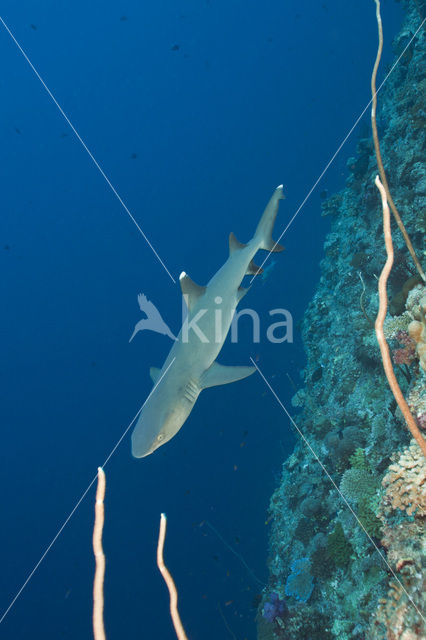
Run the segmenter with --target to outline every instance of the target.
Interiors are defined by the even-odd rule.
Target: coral
[[[276,640],[276,636],[274,630],[274,624],[269,622],[258,612],[256,617],[257,631],[257,640]]]
[[[311,570],[314,577],[321,579],[325,579],[330,577],[333,572],[333,563],[329,556],[328,552],[327,547],[320,546],[314,550],[311,556],[311,560],[312,566]]]
[[[325,444],[332,454],[338,468],[345,468],[351,455],[353,454],[356,449],[361,447],[365,441],[365,434],[363,434],[360,428],[353,425],[345,427],[340,433],[330,433],[325,436]]]
[[[285,588],[285,595],[292,596],[301,602],[306,603],[309,599],[313,590],[313,579],[310,570],[311,567],[308,558],[301,558],[294,561],[291,566],[292,573],[288,576]]]
[[[357,448],[352,456],[350,456],[349,461],[352,467],[361,470],[367,471],[369,468],[366,457],[364,449],[360,448]]]
[[[423,563],[426,551],[426,538],[423,524],[418,520],[391,527],[385,527],[382,543],[388,552],[387,557],[395,575],[389,582],[387,597],[381,598],[367,636],[368,640],[424,640],[426,633],[425,620],[421,613],[425,607],[426,580]]]
[[[407,399],[407,402],[413,414],[420,429],[426,430],[426,404],[425,381],[425,375],[419,377],[415,382],[411,389]]]
[[[374,511],[371,507],[370,500],[363,498],[359,501],[357,515],[360,521],[367,532],[371,536],[378,538],[381,536],[382,530],[382,524],[380,520],[376,515]]]
[[[409,446],[402,451],[394,462],[390,465],[382,483],[384,490],[378,511],[378,515],[383,523],[383,536],[380,544],[387,550],[387,561],[393,570],[394,576],[390,581],[387,596],[379,600],[379,604],[369,631],[368,640],[381,640],[385,638],[392,640],[420,640],[426,637],[425,621],[420,612],[424,609],[426,584],[424,568],[424,560],[426,552],[426,536],[424,526],[424,519],[426,503],[426,461],[416,441],[412,440]]]
[[[330,232],[325,241],[319,285],[300,324],[307,359],[301,374],[302,386],[292,401],[298,412],[296,422],[338,488],[341,479],[352,506],[369,535],[386,545],[388,560],[413,600],[419,604],[420,551],[415,548],[422,541],[420,509],[409,515],[405,509],[393,508],[386,495],[399,487],[381,487],[382,478],[397,461],[410,440],[403,417],[386,382],[376,338],[363,313],[373,320],[378,308],[377,277],[384,264],[378,195],[373,182],[378,169],[370,140],[359,140],[360,163],[356,163],[343,191],[323,203],[323,214],[329,216]],[[298,443],[293,454],[283,465],[282,481],[271,503],[271,523],[269,567],[272,585],[285,585],[295,558],[309,557],[316,587],[306,605],[290,597],[286,599],[289,610],[282,627],[274,629],[275,640],[330,637],[340,640],[412,640],[419,633],[414,608],[409,610],[407,596],[400,594],[401,609],[396,611],[394,597],[387,598],[389,569],[326,476],[318,466],[310,450]],[[410,44],[410,59],[403,57],[381,91],[378,113],[383,159],[390,187],[416,251],[421,257],[425,230],[423,211],[426,201],[426,172],[424,164],[424,116],[426,39],[423,32]],[[393,313],[402,314],[386,317],[384,330],[391,349],[407,349],[400,356],[410,367],[395,367],[401,388],[419,428],[426,425],[425,371],[420,367],[417,345],[408,335],[408,327],[413,320],[421,324],[420,302],[425,294],[424,286],[412,286],[413,265],[400,232],[394,227],[395,263],[387,285]],[[412,0],[403,0],[407,10],[402,33],[414,34],[419,20]],[[374,632],[369,628],[380,599],[390,604],[377,617]],[[358,269],[362,269],[363,298],[362,309],[358,303],[361,290]],[[398,615],[403,614],[407,622],[398,627]],[[410,558],[415,564],[401,566]],[[368,490],[364,496],[358,484]],[[415,123],[423,120],[422,129]]]
[[[328,553],[330,557],[334,562],[336,566],[344,568],[349,562],[352,552],[352,545],[346,540],[342,526],[338,521],[333,532],[328,535],[327,542]]]
[[[354,467],[349,469],[343,474],[340,485],[340,490],[347,499],[352,502],[357,502],[362,498],[373,495],[377,488],[377,482],[373,476],[364,469]]]
[[[414,339],[410,337],[408,331],[403,331],[399,330],[394,338],[405,347],[396,349],[392,350],[392,355],[394,363],[400,365],[404,364],[408,366],[415,360],[416,356],[416,343]],[[410,323],[409,328],[413,323]]]
[[[312,517],[317,516],[321,512],[322,508],[321,500],[320,500],[315,496],[307,496],[302,502],[300,506],[300,511],[307,517]]]
[[[412,319],[421,320],[422,315],[425,311],[425,306],[426,286],[419,285],[410,290],[408,295],[406,305],[406,309]]]
[[[276,592],[270,592],[268,599],[264,604],[263,609],[263,617],[270,623],[275,622],[277,618],[283,619],[287,612],[287,607],[285,603]]]
[[[406,311],[402,314],[397,316],[387,316],[384,322],[383,328],[385,336],[387,340],[395,340],[400,332],[408,334],[408,326],[412,320],[412,316]]]
[[[307,604],[304,608],[294,609],[286,621],[285,627],[277,637],[280,640],[332,640],[332,635],[329,628],[331,625],[329,619],[322,613]]]
[[[406,512],[407,515],[424,515],[426,510],[426,461],[417,443],[413,439],[408,447],[404,450],[397,461],[389,466],[388,471],[382,481],[382,485],[385,490],[381,505],[380,514],[388,514],[390,511],[398,509]]]
[[[304,517],[300,519],[299,523],[296,528],[295,533],[295,537],[301,541],[305,545],[307,545],[314,535],[316,531],[315,523],[313,519]]]
[[[420,365],[423,370],[426,371],[426,294],[421,297],[419,301],[417,315],[414,310],[413,315],[420,319],[415,319],[408,325],[408,333],[410,337],[416,344],[416,353],[419,359]],[[422,288],[426,293],[426,286]]]
[[[393,315],[398,315],[402,313],[405,309],[406,302],[409,294],[412,289],[417,285],[423,283],[420,277],[416,275],[411,277],[405,281],[401,290],[396,294],[392,298],[389,305],[389,312]]]
[[[425,430],[426,428],[426,412],[423,412],[417,416],[417,421],[420,428]]]

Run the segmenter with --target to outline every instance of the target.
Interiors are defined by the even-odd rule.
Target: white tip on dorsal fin
[[[238,241],[233,232],[231,232],[229,236],[229,250],[230,256],[235,250],[239,250],[244,248],[248,245],[242,243]]]
[[[191,279],[185,272],[182,272],[179,278],[181,287],[182,293],[187,303],[188,309],[191,310],[199,298],[205,293],[206,287],[198,285],[194,282]]]
[[[204,389],[209,387],[231,383],[243,379],[256,371],[255,366],[224,366],[219,364],[215,361],[202,375],[200,381],[200,387]]]
[[[150,369],[149,371],[151,379],[154,384],[158,381],[161,371],[162,370],[156,367],[150,367]]]

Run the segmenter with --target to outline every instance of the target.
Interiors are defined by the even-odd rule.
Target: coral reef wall
[[[412,440],[386,382],[373,325],[378,307],[377,280],[385,260],[380,199],[374,181],[377,170],[371,135],[358,141],[357,156],[347,161],[350,174],[345,189],[324,203],[322,214],[331,218],[331,230],[327,237],[319,287],[304,317],[302,332],[308,361],[303,373],[304,385],[293,398],[296,422],[328,472],[329,478],[299,436],[294,453],[284,462],[281,483],[271,498],[270,514],[273,519],[270,538],[269,583],[258,611],[258,637],[281,639],[395,639],[412,640],[426,637],[424,614],[426,530],[425,461],[417,444]],[[426,174],[424,162],[426,111],[426,34],[421,30],[380,92],[377,118],[383,158],[390,189],[421,262],[425,268],[425,232]],[[424,364],[426,293],[399,232],[392,220],[395,260],[388,286],[390,305],[385,330],[393,355],[397,378],[420,428],[426,429],[426,375]],[[398,57],[422,20],[420,0],[406,1],[406,17],[401,31],[393,44]],[[414,337],[408,328],[416,320],[418,331]]]

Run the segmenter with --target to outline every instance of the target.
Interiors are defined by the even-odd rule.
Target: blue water
[[[283,181],[287,199],[281,204],[276,236],[291,218],[370,99],[369,81],[376,48],[376,27],[373,2],[224,1],[98,2],[2,1],[1,15],[175,279],[184,268],[197,283],[204,284],[226,259],[228,232],[247,242],[274,187]],[[140,316],[136,296],[141,291],[154,301],[175,333],[180,329],[181,293],[148,246],[5,29],[0,24],[1,88],[1,215],[0,220],[1,302],[1,450],[0,617],[5,611],[144,401],[151,387],[148,368],[162,364],[172,343],[167,337],[140,332],[129,345],[128,340]],[[107,463],[105,619],[108,639],[140,637],[175,638],[168,615],[168,596],[154,561],[160,512],[169,515],[165,557],[179,587],[181,617],[191,640],[232,637],[223,620],[238,640],[255,639],[253,597],[267,580],[267,508],[284,459],[296,442],[289,421],[259,376],[205,392],[177,437],[145,460],[130,457],[130,431]],[[294,344],[270,345],[263,330],[261,344],[252,344],[247,325],[237,344],[226,343],[219,361],[228,364],[246,364],[253,355],[287,408],[294,391],[287,373],[298,387],[305,359],[297,326],[316,286],[327,224],[320,216],[321,191],[332,193],[344,186],[347,159],[354,153],[356,138],[368,124],[369,110],[283,238],[285,248],[265,281],[255,281],[243,304],[257,309],[266,323],[269,308],[283,307],[291,311],[295,325]],[[0,626],[0,638],[90,639],[93,566],[91,546],[94,492],[91,488]],[[388,0],[382,7],[386,41],[384,65],[393,57],[390,42],[401,22],[401,6]]]

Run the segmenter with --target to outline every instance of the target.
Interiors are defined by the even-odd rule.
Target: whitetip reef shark
[[[208,387],[230,383],[251,375],[256,369],[252,366],[224,366],[217,363],[216,359],[221,350],[229,330],[237,305],[248,290],[240,286],[245,275],[258,275],[262,270],[254,264],[253,259],[258,250],[280,251],[284,248],[272,240],[272,231],[278,210],[279,200],[284,198],[282,184],[275,190],[263,213],[254,235],[247,245],[240,243],[232,232],[229,237],[229,258],[205,286],[196,285],[184,271],[180,276],[181,289],[188,308],[188,313],[178,337],[171,349],[161,369],[151,367],[150,374],[155,385],[142,408],[132,435],[132,453],[134,457],[141,458],[149,455],[176,435],[190,414],[201,391]]]

